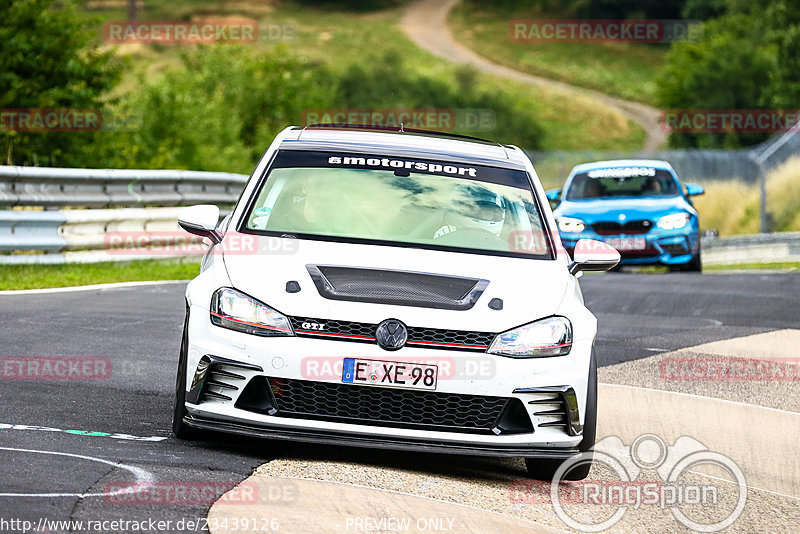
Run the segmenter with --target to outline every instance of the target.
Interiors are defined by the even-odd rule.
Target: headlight
[[[690,215],[687,213],[676,213],[664,216],[658,219],[657,223],[657,227],[661,229],[668,230],[680,229],[687,225],[690,219]]]
[[[261,336],[293,336],[294,332],[287,318],[268,306],[242,293],[230,288],[221,288],[214,293],[211,300],[210,314],[211,322],[218,326],[238,331]]]
[[[570,321],[564,317],[554,316],[522,326],[496,336],[489,349],[488,353],[519,358],[541,357],[566,355],[570,352],[572,343],[572,329]]]
[[[565,217],[563,218],[559,218],[557,222],[559,228],[562,232],[569,233],[580,233],[585,229],[586,225],[582,220],[574,218]]]

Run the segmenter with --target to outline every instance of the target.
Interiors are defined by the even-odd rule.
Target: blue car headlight
[[[661,229],[666,230],[676,230],[685,227],[690,222],[690,214],[683,212],[663,216],[657,220],[656,226]]]
[[[586,227],[585,221],[575,218],[563,217],[557,220],[559,230],[565,233],[578,233],[583,232]]]
[[[210,315],[211,322],[218,326],[250,334],[264,336],[293,336],[294,334],[288,318],[264,304],[240,292],[230,288],[220,288],[213,295],[211,300]]]
[[[570,352],[572,344],[572,327],[570,322],[566,317],[554,316],[521,326],[512,330],[496,335],[487,353],[519,358],[545,357],[566,355]]]

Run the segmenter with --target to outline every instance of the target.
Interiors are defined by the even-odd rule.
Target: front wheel
[[[583,431],[583,439],[579,445],[578,450],[582,453],[582,460],[562,475],[562,480],[576,481],[585,479],[588,475],[592,464],[592,449],[595,443],[596,435],[597,407],[597,369],[595,357],[592,353],[589,372],[586,409]],[[564,462],[570,460],[525,458],[526,466],[528,474],[531,478],[539,480],[552,480],[555,473]]]
[[[670,266],[670,272],[695,272],[702,273],[702,261],[701,252],[698,248],[698,252],[692,256],[691,260],[685,264]]]
[[[698,252],[692,258],[689,263],[686,264],[686,271],[693,272],[702,272],[702,265],[701,252],[698,247]]]
[[[187,305],[177,373],[175,392],[175,398],[173,412],[172,427],[174,435],[179,439],[190,440],[197,437],[197,431],[189,427],[182,421],[187,414],[185,406],[186,389],[185,391],[188,350],[188,335],[189,309]]]

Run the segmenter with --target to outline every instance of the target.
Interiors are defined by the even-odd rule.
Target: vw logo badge
[[[375,336],[379,346],[385,350],[390,351],[398,350],[404,346],[407,341],[408,337],[407,327],[401,321],[394,319],[388,319],[381,322],[377,327]]]

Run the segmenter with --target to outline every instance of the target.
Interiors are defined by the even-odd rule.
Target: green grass
[[[723,265],[704,265],[702,269],[706,272],[744,271],[773,270],[788,271],[793,271],[800,270],[800,262],[777,262],[773,263],[750,263]],[[658,274],[670,272],[666,266],[658,265],[653,266],[625,266],[630,271],[639,274]]]
[[[297,30],[296,38],[275,43],[260,42],[251,46],[266,50],[282,44],[291,53],[323,62],[334,69],[343,71],[351,65],[379,61],[390,51],[397,51],[403,59],[403,68],[457,85],[457,66],[428,54],[409,41],[398,26],[402,16],[401,6],[383,10],[363,12],[296,4],[291,2],[276,2],[268,6],[252,1],[225,3],[218,0],[204,0],[200,2],[153,0],[140,12],[140,20],[162,20],[212,18],[218,16],[237,16],[254,18],[263,24],[289,24]],[[588,148],[626,151],[639,149],[645,136],[641,128],[614,110],[598,106],[592,99],[575,97],[553,89],[544,89],[485,75],[479,75],[476,82],[482,89],[510,94],[520,109],[531,110],[544,130],[540,149],[584,149]],[[115,95],[123,98],[126,93],[137,90],[140,74],[146,79],[156,77],[165,70],[179,68],[181,55],[187,46],[118,45],[118,54],[128,58],[130,67]],[[126,19],[122,7],[86,10],[87,16],[99,17],[101,21]],[[482,136],[503,142],[503,125],[499,123],[494,131],[487,131]],[[295,117],[294,124],[300,123],[301,117]]]
[[[655,79],[665,62],[666,53],[670,48],[665,44],[644,44],[617,42],[557,43],[515,42],[510,39],[510,22],[515,19],[558,19],[558,16],[545,13],[534,14],[527,10],[509,12],[488,2],[463,1],[451,12],[449,22],[455,38],[481,55],[503,65],[524,72],[566,82],[574,85],[597,90],[608,94],[653,105],[655,101],[657,87]]]
[[[185,260],[142,260],[127,262],[106,262],[81,264],[75,263],[51,265],[0,265],[0,290],[52,288],[118,282],[168,280],[185,280],[193,278],[199,274],[199,259],[193,258]]]
[[[778,270],[793,271],[800,270],[800,262],[778,262],[776,263],[753,263],[739,264],[703,266],[704,270],[709,271],[749,270]]]

